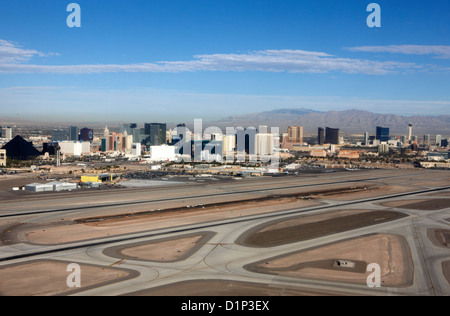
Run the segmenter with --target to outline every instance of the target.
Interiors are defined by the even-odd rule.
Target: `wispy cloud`
[[[332,72],[355,73],[360,73],[376,75],[381,75],[396,71],[402,68],[407,68],[412,66],[412,64],[403,63],[381,62],[365,60],[345,58],[340,58],[321,52],[315,52],[299,50],[265,50],[242,54],[223,54],[201,55],[193,56],[197,60],[192,61],[178,62],[165,62],[164,65],[171,68],[190,70],[229,71],[250,71],[273,72],[306,73],[327,73]]]
[[[437,58],[446,59],[450,59],[450,46],[440,46],[418,45],[391,45],[387,46],[369,46],[351,47],[346,49],[355,52],[363,52],[386,53],[398,54],[417,55],[432,55]]]
[[[12,42],[0,39],[0,65],[8,64],[12,65],[21,63],[29,61],[32,57],[36,56],[41,57],[52,56],[59,55],[56,53],[43,53],[36,50],[28,49],[24,49]]]
[[[83,74],[129,72],[144,72],[155,73],[170,72],[174,73],[183,72],[209,71],[238,72],[248,71],[269,72],[308,73],[323,73],[338,72],[352,74],[384,75],[401,71],[405,69],[417,68],[418,66],[412,63],[377,61],[337,57],[326,53],[300,50],[267,50],[236,54],[214,54],[193,56],[193,60],[177,61],[161,61],[148,63],[116,64],[55,65],[44,65],[28,63],[33,56],[46,56],[50,55],[34,50],[23,49],[8,41],[0,40],[0,73],[36,73]]]
[[[23,49],[10,42],[0,39],[0,64],[17,63],[27,61],[32,57],[36,55],[40,55],[40,52],[33,50],[29,50]]]

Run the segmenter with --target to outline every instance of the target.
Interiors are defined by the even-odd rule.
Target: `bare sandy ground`
[[[4,175],[0,176],[0,201],[7,201],[12,199],[16,197],[16,191],[12,191],[13,187],[17,187],[24,186],[28,184],[37,182],[42,183],[44,182],[34,179],[35,176],[32,174],[22,174],[20,175]]]
[[[240,204],[232,206],[209,209],[199,209],[192,211],[187,210],[174,212],[155,212],[155,214],[151,214],[134,217],[129,217],[98,222],[81,224],[73,224],[69,225],[65,224],[42,227],[25,228],[18,233],[17,237],[19,241],[28,242],[38,244],[58,244],[126,234],[162,228],[179,226],[230,218],[234,218],[247,215],[268,213],[293,208],[301,208],[316,205],[320,205],[320,202],[309,200],[301,200],[283,199],[256,203]]]
[[[413,265],[409,247],[404,237],[391,234],[377,234],[331,244],[321,247],[268,259],[254,264],[249,265],[245,268],[249,270],[265,273],[302,278],[360,284],[366,284],[370,272],[352,271],[347,268],[343,269],[337,268],[330,264],[327,268],[323,265],[324,261],[347,260],[354,262],[363,262],[367,265],[371,263],[376,263],[380,265],[381,271],[381,286],[396,287],[403,287],[411,285],[413,281]]]
[[[49,296],[65,294],[76,291],[85,290],[92,287],[121,281],[132,276],[133,273],[125,270],[80,264],[81,288],[70,288],[67,284],[67,279],[73,271],[67,271],[68,262],[54,261],[34,261],[21,264],[0,267],[0,278],[1,282],[0,293],[1,296]]]
[[[386,207],[395,208],[401,208],[404,206],[408,205],[408,204],[425,202],[428,200],[426,199],[422,199],[420,200],[417,199],[413,200],[399,200],[387,202],[377,203],[375,203]]]
[[[109,256],[126,259],[129,258],[139,260],[158,262],[172,262],[184,260],[208,242],[209,240],[215,233],[210,233],[206,232],[201,234],[192,234],[175,238],[168,238],[147,242],[109,248],[104,250],[104,254]]]
[[[309,207],[321,204],[323,196],[319,195],[317,199],[309,200],[296,197],[288,197],[272,198],[267,200],[247,202],[248,201],[238,201],[229,205],[209,206],[204,209],[184,210],[173,212],[156,212],[144,215],[108,219],[84,224],[70,224],[66,223],[57,225],[54,224],[43,227],[21,228],[16,235],[16,239],[20,242],[27,242],[37,244],[58,244],[120,235],[174,226],[185,225],[256,214],[261,214],[289,209]],[[380,189],[377,188],[366,193],[354,192],[350,193],[346,192],[345,196],[359,198],[361,194],[371,196],[375,194],[377,196]],[[129,209],[123,208],[123,213],[130,213]],[[114,212],[120,214],[119,210],[115,207]],[[170,209],[171,205],[166,204],[166,208]],[[179,207],[179,202],[177,202],[175,207]],[[210,203],[216,202],[211,199]],[[14,239],[9,236],[8,239]]]
[[[369,210],[344,210],[340,211],[335,211],[314,215],[310,215],[306,216],[296,217],[292,219],[275,222],[266,226],[266,227],[262,228],[259,232],[265,232],[279,229],[288,228],[294,226],[305,224],[313,223],[315,222],[327,220],[339,217],[345,217],[351,215],[368,213],[372,211]]]
[[[317,215],[296,216],[290,219],[277,220],[254,227],[243,234],[239,237],[236,243],[252,247],[271,247],[289,243],[302,241],[354,229],[381,223],[398,219],[407,216],[402,213],[391,211],[357,210],[340,210]]]
[[[420,185],[422,186],[431,187],[442,187],[447,186],[449,185],[450,177],[449,178],[448,176],[447,181],[437,180],[429,180],[420,181]]]
[[[450,261],[445,261],[443,262],[442,263],[442,268],[444,276],[449,284],[450,286]]]
[[[174,240],[171,240],[154,244],[147,244],[130,248],[124,249],[121,253],[128,257],[134,257],[142,260],[155,261],[167,262],[171,262],[179,260],[182,256],[189,252],[202,237],[203,236],[194,236],[192,237],[182,238]]]
[[[450,230],[440,229],[434,229],[431,228],[427,229],[427,235],[434,245],[441,247],[448,248],[450,248]]]
[[[343,201],[348,201],[368,198],[382,196],[399,193],[407,192],[411,191],[411,187],[398,185],[378,185],[376,186],[372,186],[365,190],[360,192],[356,192],[351,194],[337,194],[323,195],[323,197],[330,200]]]
[[[444,209],[450,207],[450,198],[448,199],[420,199],[396,201],[381,203],[381,205],[388,207],[409,209],[429,211],[438,210]]]
[[[450,197],[450,191],[444,191],[442,192],[430,194],[428,195],[433,196],[443,196]],[[448,183],[447,184],[448,186]]]

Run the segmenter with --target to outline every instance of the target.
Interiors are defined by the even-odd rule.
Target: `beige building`
[[[303,143],[303,127],[301,126],[289,126],[287,131],[287,135],[283,134],[283,141],[281,147],[285,149],[292,149],[294,145],[302,145]]]
[[[223,156],[234,156],[234,155],[236,148],[236,139],[235,135],[223,135]]]
[[[355,159],[359,159],[360,155],[359,156],[359,152],[355,151],[345,150],[341,150],[338,155],[338,158]]]
[[[126,129],[123,135],[123,140],[122,144],[123,148],[122,148],[125,153],[131,153],[132,149],[133,139],[133,135],[128,135]]]
[[[288,142],[293,143],[303,143],[303,127],[301,126],[289,126],[288,129]]]
[[[314,157],[323,158],[327,157],[327,153],[326,150],[320,149],[312,149],[310,152],[310,156]]]
[[[0,167],[5,167],[6,165],[6,150],[4,149],[0,149]]]

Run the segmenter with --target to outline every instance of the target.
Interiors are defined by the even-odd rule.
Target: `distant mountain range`
[[[440,134],[446,137],[450,137],[450,115],[430,116],[405,116],[390,114],[382,114],[359,110],[331,111],[324,112],[307,109],[277,109],[277,110],[241,115],[230,116],[216,121],[203,121],[203,127],[214,126],[221,128],[225,131],[225,127],[242,127],[246,128],[252,126],[258,128],[259,125],[267,125],[269,132],[271,127],[279,127],[281,132],[286,132],[289,126],[304,126],[304,133],[312,133],[316,134],[318,127],[324,127],[339,128],[342,133],[349,134],[362,134],[367,131],[371,135],[375,135],[377,126],[389,127],[392,135],[408,135],[408,123],[413,124],[413,134],[421,137],[425,134],[435,135]],[[106,125],[120,126],[118,122],[88,123],[80,123],[73,122],[69,123],[48,121],[46,122],[36,122],[31,120],[3,117],[0,116],[0,126],[34,126],[54,128],[59,127],[63,128],[69,125],[83,126],[88,126],[92,128],[102,128]],[[193,130],[192,122],[187,121],[186,125]],[[168,123],[168,127],[175,127],[176,123]]]
[[[389,127],[392,134],[404,135],[408,134],[408,123],[413,124],[413,134],[420,137],[425,134],[450,136],[450,115],[434,116],[403,116],[391,114],[382,114],[365,111],[357,110],[335,111],[321,112],[308,109],[279,109],[265,112],[243,115],[232,116],[213,122],[217,126],[222,128],[227,127],[245,127],[253,126],[257,128],[260,125],[267,125],[270,131],[270,127],[279,127],[281,132],[286,131],[289,126],[304,126],[304,132],[317,132],[318,127],[324,127],[339,128],[341,132],[362,134],[367,131],[374,136],[377,126]]]

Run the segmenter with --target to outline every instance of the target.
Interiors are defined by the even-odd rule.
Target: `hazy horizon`
[[[200,119],[204,122],[210,123],[223,121],[230,118],[237,117],[245,117],[247,114],[250,120],[252,116],[267,113],[282,111],[296,111],[300,110],[313,111],[318,113],[337,112],[350,112],[357,111],[366,112],[371,114],[392,115],[411,118],[416,117],[435,117],[448,116],[450,114],[426,115],[415,115],[399,114],[375,112],[370,111],[353,109],[343,110],[338,110],[322,111],[305,108],[279,108],[279,109],[257,112],[239,114],[233,113],[224,116],[207,119],[201,117],[195,116],[188,118],[184,117],[180,120],[167,120],[162,117],[154,117],[147,119],[136,119],[137,117],[127,120],[126,119],[120,120],[116,119],[94,120],[96,119],[90,120],[65,119],[50,121],[46,117],[40,118],[33,116],[28,118],[5,116],[0,114],[0,125],[7,123],[39,124],[48,125],[84,125],[82,124],[101,125],[108,124],[112,126],[128,123],[144,124],[147,123],[160,122],[170,124],[189,123],[193,123],[194,119]]]
[[[96,1],[79,0],[80,27],[69,27],[67,3],[55,0],[40,2],[29,0],[19,0],[11,2],[3,1],[0,13],[0,101],[2,115],[17,119],[44,121],[74,120],[83,122],[104,121],[136,121],[136,116],[145,121],[185,121],[200,117],[206,120],[216,120],[225,117],[285,108],[309,108],[320,111],[353,109],[400,115],[450,115],[450,50],[448,13],[449,1],[438,1],[424,5],[422,1],[412,0],[407,4],[385,0],[377,1],[381,8],[381,27],[369,27],[367,6],[369,2],[320,0],[314,1],[239,0],[194,2],[185,0],[167,2],[151,1],[108,1],[107,5]]]

